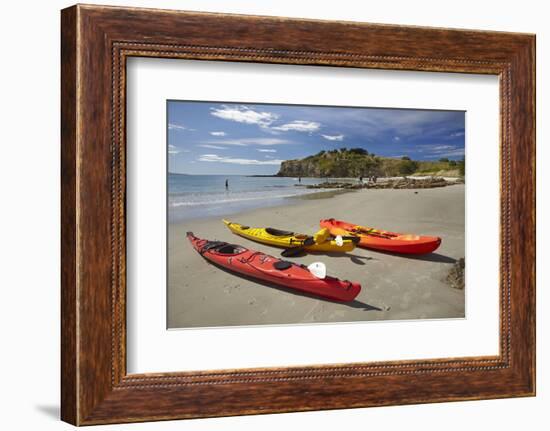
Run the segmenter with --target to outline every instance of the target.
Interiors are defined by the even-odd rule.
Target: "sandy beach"
[[[290,199],[288,205],[253,210],[227,216],[229,220],[252,226],[272,227],[311,234],[318,230],[319,219],[333,217],[355,223],[397,232],[441,236],[442,244],[435,253],[419,257],[394,255],[358,248],[347,254],[310,254],[288,260],[306,264],[316,261],[325,262],[329,275],[360,282],[363,290],[354,302],[343,304],[305,296],[247,280],[220,270],[207,262],[188,243],[184,233],[191,231],[200,237],[235,243],[279,257],[281,250],[247,240],[232,234],[221,221],[221,217],[197,219],[168,226],[168,328],[176,328],[274,324],[286,324],[444,318],[464,318],[464,290],[453,289],[445,279],[454,262],[465,255],[465,185],[454,185],[441,188],[414,190],[363,190],[341,194],[328,192]]]

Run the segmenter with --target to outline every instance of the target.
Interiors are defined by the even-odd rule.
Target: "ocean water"
[[[319,190],[296,186],[299,182],[297,178],[265,177],[252,177],[232,175],[227,176],[219,175],[190,175],[168,174],[168,223],[175,223],[187,220],[199,218],[224,216],[241,212],[246,210],[289,203],[290,198],[306,194],[318,192]],[[317,178],[301,178],[301,185],[316,184],[324,180]],[[229,186],[226,191],[225,184],[227,178]]]

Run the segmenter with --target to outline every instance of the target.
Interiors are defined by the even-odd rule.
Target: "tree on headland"
[[[348,150],[349,152],[349,153],[361,155],[367,155],[369,154],[367,150],[362,148],[352,148]]]
[[[441,159],[440,157],[439,162],[448,163],[449,163],[449,159],[445,157],[442,158]]]
[[[451,160],[447,162],[424,160],[412,160],[410,156],[388,157],[376,156],[365,149],[356,147],[347,149],[336,149],[320,151],[315,154],[299,159],[283,161],[277,176],[293,177],[355,178],[376,176],[381,177],[409,176],[414,174],[423,175],[457,175],[460,171],[460,175],[464,176],[464,161]]]
[[[399,173],[403,175],[409,175],[415,172],[418,168],[418,163],[414,161],[410,160],[410,158],[404,159],[406,158],[402,158],[402,160],[399,165]]]

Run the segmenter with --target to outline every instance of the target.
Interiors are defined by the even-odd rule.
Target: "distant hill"
[[[330,177],[334,178],[355,177],[366,177],[375,175],[381,177],[388,177],[408,175],[464,176],[464,162],[445,159],[438,161],[414,161],[407,157],[397,158],[382,157],[369,153],[366,149],[356,148],[349,149],[343,148],[338,150],[322,151],[314,155],[299,160],[289,160],[282,162],[277,176],[288,177]]]

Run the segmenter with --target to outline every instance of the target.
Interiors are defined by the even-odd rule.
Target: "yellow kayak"
[[[312,236],[270,228],[255,228],[224,220],[226,226],[235,234],[260,243],[287,249],[300,247],[306,251],[317,252],[347,252],[352,251],[355,247],[357,242],[356,238],[344,237],[338,239],[331,235],[329,230],[325,228],[322,229]]]

